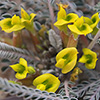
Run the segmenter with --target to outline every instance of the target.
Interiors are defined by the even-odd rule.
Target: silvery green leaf
[[[44,18],[49,18],[51,17],[47,14],[45,14],[40,17]]]
[[[50,29],[49,32],[49,40],[51,45],[58,51],[60,51],[62,48],[62,41],[59,35],[56,34],[54,30]]]
[[[77,88],[83,88],[85,86],[83,84],[79,84],[78,83]]]
[[[93,38],[91,34],[87,34],[87,37],[91,40],[93,40]]]
[[[70,100],[67,96],[63,96],[63,100]]]
[[[53,5],[55,4],[55,0],[50,0],[50,4]],[[43,2],[48,3],[48,0],[43,0]]]
[[[69,81],[68,84],[73,85],[75,85],[75,82]]]
[[[93,82],[93,81],[97,81],[97,79],[93,77],[92,76],[89,80]]]
[[[96,100],[99,100],[100,95],[99,92],[95,94],[97,95],[95,96]]]
[[[84,81],[83,80],[82,84],[86,85],[90,83],[88,81]]]
[[[77,11],[80,13],[80,16],[83,16],[83,12],[80,10]]]
[[[39,22],[35,21],[34,24],[35,29],[38,31],[41,29],[41,24]]]
[[[85,91],[83,91],[78,95],[81,97],[83,97],[85,93]]]
[[[0,10],[7,10],[9,8],[5,5],[1,6],[0,5]]]
[[[10,67],[8,66],[3,66],[1,69],[2,72],[4,72]]]
[[[91,96],[95,93],[92,91],[87,91],[86,94],[86,96]]]
[[[85,96],[84,95],[83,100],[90,100],[90,97],[92,96]],[[95,98],[92,99],[95,100]]]
[[[100,44],[100,39],[98,39],[96,43]]]
[[[17,3],[13,1],[11,1],[11,5],[12,3],[15,7],[17,4]]]
[[[13,16],[11,14],[7,13],[4,14],[3,13],[1,17],[7,18],[11,18]]]
[[[79,88],[75,87],[72,87],[72,90],[77,92],[78,90],[79,92]]]
[[[71,99],[69,100],[79,100],[77,98],[71,97]]]
[[[74,95],[74,97],[78,97],[78,96],[75,92],[71,91],[70,90],[69,95],[73,97]]]
[[[56,97],[58,97],[62,99],[62,96],[60,94],[56,94]]]
[[[56,0],[50,0],[50,3],[53,5],[55,1]]]
[[[74,9],[78,8],[77,7],[75,3],[74,2],[70,3],[72,4]]]

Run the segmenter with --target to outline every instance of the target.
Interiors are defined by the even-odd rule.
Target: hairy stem
[[[69,96],[68,87],[67,89],[68,85],[68,81],[66,80],[65,79],[64,84],[66,95],[68,98]]]
[[[52,20],[52,25],[56,33],[59,34],[59,30],[54,26],[55,18],[53,8],[50,3],[50,0],[48,0],[48,5],[50,14],[51,22]]]
[[[53,9],[50,3],[50,0],[48,0],[48,4],[50,15],[52,23],[54,23],[54,14]]]

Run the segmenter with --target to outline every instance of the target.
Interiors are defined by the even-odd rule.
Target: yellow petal
[[[18,79],[22,79],[26,78],[27,74],[27,71],[22,72],[24,73],[16,73],[15,77]]]
[[[93,62],[89,64],[87,63],[86,62],[85,67],[88,69],[94,69],[96,65],[96,62]]]
[[[85,35],[86,35],[92,32],[93,30],[88,24],[84,23],[82,26],[82,28],[81,32]]]
[[[11,24],[14,25],[22,23],[21,22],[20,17],[15,15],[12,17],[12,18]]]
[[[93,31],[93,30],[88,24],[84,23],[83,26],[82,24],[80,28],[74,25],[68,25],[68,28],[73,32],[79,35],[86,35]]]
[[[30,17],[26,11],[22,8],[21,9],[21,17],[27,20],[30,20]]]
[[[41,75],[38,77],[33,81],[33,85],[36,86],[40,84],[45,84],[46,86],[46,91],[51,92],[55,92],[58,88],[60,84],[60,82],[58,78],[51,74],[47,73],[42,75]],[[47,83],[42,83],[45,82]]]
[[[78,62],[85,63],[87,62],[85,61],[87,61],[85,56],[83,55],[79,60]]]
[[[87,48],[83,48],[83,51],[84,55],[88,55],[89,54],[96,58],[97,58],[97,54],[91,50]]]
[[[73,32],[79,35],[83,35],[83,33],[74,25],[68,25],[68,28]]]
[[[66,12],[62,7],[61,5],[60,8],[60,9],[57,15],[57,20],[61,19],[65,19],[66,17]]]
[[[56,67],[63,68],[65,63],[65,59],[60,58],[55,65]]]
[[[17,72],[21,69],[21,65],[19,64],[13,64],[15,65],[10,65],[11,68],[16,72]]]
[[[62,19],[59,19],[58,21],[53,24],[56,26],[56,27],[64,25],[68,23],[68,22]]]
[[[58,53],[56,57],[56,61],[57,61],[61,58],[62,58],[66,55],[68,54],[69,58],[71,57],[72,59],[72,55],[76,54],[75,55],[78,53],[76,48],[74,47],[69,47],[71,48],[66,48],[62,50]],[[66,57],[66,59],[67,59],[67,58]]]
[[[0,21],[0,25],[2,29],[3,30],[8,29],[12,27],[11,22],[11,18],[8,18],[4,19]]]
[[[36,86],[36,88],[41,90],[42,91],[46,89],[46,85],[42,84],[40,84]]]
[[[27,62],[24,58],[20,58],[19,63],[20,64],[24,66],[25,66],[25,68],[29,67],[27,66]]]
[[[91,19],[93,23],[94,24],[91,24],[92,29],[93,28],[96,27],[96,26],[100,20],[99,18],[99,14],[97,13],[95,13],[91,18]]]
[[[19,31],[25,27],[26,26],[18,24],[16,25],[15,25],[8,29],[3,29],[5,32],[10,33],[14,31]]]
[[[68,73],[69,72],[75,67],[77,61],[77,57],[76,54],[73,58],[73,60],[72,60],[67,64],[63,67],[62,72],[64,74]]]
[[[51,75],[47,73],[42,75],[41,75],[34,79],[36,80],[33,81],[33,85],[36,86],[39,84],[43,83],[45,80],[49,79]]]
[[[52,80],[56,82],[54,83],[53,83],[51,87],[46,90],[49,92],[55,92],[58,88],[60,84],[60,82],[58,78],[54,79],[56,80]],[[51,82],[52,82],[52,81],[51,80]]]
[[[68,13],[70,14],[67,14],[66,19],[67,22],[68,20],[68,23],[75,22],[77,18],[79,18],[77,14],[72,13]]]
[[[32,21],[36,15],[37,14],[31,13],[30,16],[31,17],[30,21]]]
[[[22,18],[21,19],[22,24],[23,23],[27,21],[29,21],[29,20]]]
[[[83,15],[80,19],[79,17],[74,24],[74,25],[78,27],[82,25],[84,22]]]
[[[97,54],[93,51],[87,48],[83,48],[83,51],[84,55],[91,55],[93,58],[94,63],[96,60],[97,62]]]
[[[84,17],[85,23],[87,23],[89,25],[93,24],[92,20],[90,18],[86,17]]]
[[[46,80],[49,81],[48,83],[51,82],[51,83],[56,83],[56,81],[58,81],[57,77],[54,76],[54,75],[48,73],[38,76],[37,78],[35,78],[35,80],[33,81],[33,85],[36,86],[39,84],[43,83],[44,81],[46,81]],[[51,81],[52,79],[53,81]],[[57,80],[56,79],[57,79]],[[55,81],[54,81],[55,80]]]

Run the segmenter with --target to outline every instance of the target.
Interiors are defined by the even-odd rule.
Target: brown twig
[[[98,38],[100,37],[100,30],[99,30],[91,42],[87,48],[90,49],[92,49],[96,43]]]

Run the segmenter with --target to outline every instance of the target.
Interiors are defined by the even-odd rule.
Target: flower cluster
[[[76,14],[75,13],[71,13],[67,14],[64,8],[68,7],[66,6],[68,5],[63,6],[61,3],[59,6],[59,11],[57,15],[57,20],[54,24],[59,30],[65,32],[66,34],[64,38],[67,40],[67,46],[56,55],[56,62],[55,66],[61,69],[62,74],[66,74],[72,71],[73,69],[70,80],[75,81],[78,79],[78,74],[82,73],[81,69],[76,66],[79,63],[77,62],[84,63],[85,63],[86,68],[90,69],[94,69],[96,65],[97,58],[97,54],[93,51],[87,48],[83,48],[83,54],[81,58],[80,57],[78,62],[77,60],[78,56],[77,56],[79,52],[78,51],[75,46],[74,42],[77,43],[72,37],[72,34],[77,41],[78,34],[79,35],[83,35],[85,36],[90,33],[93,32],[97,25],[100,19],[99,20],[99,15],[100,14],[96,13],[90,18],[82,16],[80,17]],[[29,15],[22,7],[21,10],[21,19],[20,17],[15,15],[11,18],[7,18],[0,21],[0,25],[3,31],[7,32],[8,33],[14,32],[18,32],[24,28],[31,32],[28,33],[34,33],[33,20],[36,15],[37,14],[32,13]],[[58,88],[60,84],[60,82],[59,78],[49,73],[46,73],[37,77],[32,80],[33,81],[33,85],[38,89],[42,90],[43,91],[45,90],[49,92],[55,92]],[[27,74],[33,74],[36,72],[33,66],[28,66],[27,62],[24,58],[20,58],[19,63],[12,65],[9,66],[16,72],[16,73],[15,77],[18,79],[23,79],[27,77]],[[34,43],[38,44],[38,40],[36,36],[31,34],[31,37],[33,37],[33,41]],[[37,49],[37,45],[34,45],[34,48],[38,51]],[[69,35],[67,39],[66,36],[66,35]],[[13,82],[13,83],[15,82],[11,81],[9,82]],[[70,30],[71,32],[68,31]],[[15,83],[16,85],[16,82]]]
[[[51,74],[47,73],[42,75],[41,75],[38,77],[34,79],[36,80],[33,80],[33,85],[37,87],[35,88],[42,90],[42,91],[45,90],[49,92],[55,92],[58,88],[60,84],[60,80],[58,79],[59,78]],[[17,79],[22,79],[26,78],[27,74],[29,73],[30,74],[34,74],[35,72],[35,71],[34,67],[30,66],[27,65],[27,61],[23,58],[20,58],[20,60],[18,64],[10,65],[11,68],[16,72],[17,72],[15,76]],[[9,82],[13,82],[13,83],[15,82],[11,81]]]
[[[62,69],[62,73],[65,74],[71,71],[75,66],[77,62],[77,55],[78,53],[76,48],[74,47],[69,47],[71,48],[66,48],[62,50],[57,54],[56,59],[57,62],[55,66]],[[86,68],[90,69],[94,69],[96,65],[97,58],[97,54],[89,49],[87,48],[83,48],[83,51],[84,55],[80,58],[78,62],[85,63]]]
[[[36,73],[35,72],[35,69],[31,66],[28,67],[27,62],[24,58],[20,58],[20,60],[18,64],[10,65],[11,68],[16,72],[17,72],[15,76],[17,79],[22,79],[26,78],[27,74],[27,73],[32,74]]]
[[[33,20],[36,15],[36,14],[33,13],[29,15],[27,13],[22,7],[21,9],[21,20],[20,17],[15,15],[11,18],[7,18],[0,21],[0,26],[2,29],[4,31],[8,33],[19,31],[23,29],[24,28],[28,29],[29,30],[33,30],[29,28],[32,28],[33,24]]]
[[[69,28],[74,36],[75,38],[79,35],[85,35],[85,36],[93,31],[94,29],[97,25],[100,20],[99,15],[100,14],[96,13],[91,17],[91,19],[87,17],[83,17],[83,16],[79,18],[77,14],[72,13],[66,14],[66,12],[64,8],[62,6],[61,4],[60,9],[57,15],[57,20],[54,24],[59,30],[64,31],[67,35],[68,33],[67,28]]]
[[[0,21],[0,25],[3,31],[8,32],[6,33],[11,33],[13,31],[18,31],[24,28],[25,27],[21,22],[21,20],[19,16],[14,15],[12,18],[7,18],[3,20]]]

